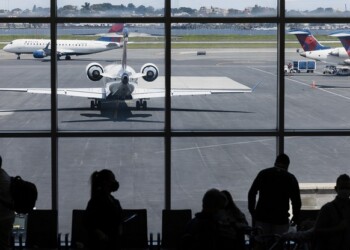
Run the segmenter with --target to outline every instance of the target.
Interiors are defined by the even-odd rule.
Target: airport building
[[[333,31],[319,27],[347,27],[350,14],[342,4],[329,8],[336,4],[331,0],[325,7],[316,2],[306,6],[302,1],[275,0],[243,7],[232,1],[231,6],[188,6],[188,1],[166,0],[158,6],[150,6],[149,2],[124,4],[124,8],[112,2],[107,11],[100,1],[63,6],[58,0],[51,0],[41,5],[32,0],[32,7],[23,8],[18,0],[0,6],[0,35],[2,47],[15,39],[51,39],[41,50],[50,55],[35,59],[32,54],[21,54],[18,60],[16,54],[0,51],[0,89],[50,89],[48,94],[0,91],[0,154],[3,160],[3,168],[12,176],[19,175],[37,185],[39,195],[35,208],[58,210],[58,233],[71,233],[72,210],[85,209],[90,196],[90,176],[95,171],[111,169],[121,185],[115,195],[124,209],[147,209],[148,232],[157,235],[162,229],[162,209],[191,209],[192,215],[200,211],[203,194],[211,187],[229,191],[238,205],[248,218],[247,198],[249,187],[259,171],[273,165],[276,156],[283,152],[291,156],[290,170],[297,178],[302,189],[303,209],[318,209],[335,195],[332,191],[336,178],[343,173],[349,174],[350,120],[348,105],[350,99],[349,76],[325,75],[321,72],[328,62],[318,61],[312,73],[304,71],[285,74],[284,66],[290,62],[309,59],[300,56],[301,46],[295,36],[288,33],[289,27],[308,27],[323,44],[332,47],[343,47],[338,38],[327,36]],[[128,97],[123,100],[104,100],[100,103],[93,99],[76,96],[64,96],[73,88],[103,88],[106,80],[90,81],[87,76],[88,65],[95,63],[103,68],[108,64],[122,63],[123,47],[99,53],[64,58],[66,51],[60,49],[56,40],[96,40],[115,23],[123,23],[129,31],[127,57],[127,64],[138,72],[151,63],[157,66],[157,81],[151,82],[141,79],[135,88],[159,90],[161,94],[154,98]],[[204,10],[218,10],[213,15],[200,15]],[[190,10],[191,16],[179,14]],[[147,105],[141,105],[140,101],[147,101]]]

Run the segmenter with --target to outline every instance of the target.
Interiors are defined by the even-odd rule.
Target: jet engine
[[[33,52],[33,57],[36,58],[43,58],[47,56],[47,55],[43,49],[39,49],[41,50],[37,50]]]
[[[158,76],[159,71],[156,65],[155,65],[151,63],[147,63],[142,66],[140,72],[144,74],[146,74],[143,78],[144,80],[150,82],[155,80]]]
[[[345,59],[344,62],[345,64],[349,65],[350,63],[350,59]]]
[[[93,62],[95,63],[90,63],[86,68],[87,77],[92,81],[97,81],[101,80],[103,76],[100,74],[103,73],[103,67],[99,63]]]

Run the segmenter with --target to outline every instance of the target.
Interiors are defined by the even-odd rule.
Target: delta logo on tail
[[[118,24],[114,24],[110,29],[108,32],[109,33],[114,33],[123,32],[124,28],[124,24],[122,23],[116,23]]]
[[[345,49],[349,57],[350,55],[350,32],[338,32],[330,34],[330,36],[335,37],[337,37],[340,41]]]
[[[115,34],[122,33],[124,29],[124,24],[120,23],[116,23],[109,29],[108,34],[105,35],[103,35],[98,39],[97,39],[98,41],[111,42],[121,43],[122,36],[114,36],[108,35],[111,34]]]
[[[330,49],[330,47],[329,46],[325,46],[319,43],[315,37],[313,36],[309,30],[303,30],[298,29],[294,30],[291,30],[287,33],[289,34],[293,34],[296,36],[304,51],[310,51],[319,50]]]

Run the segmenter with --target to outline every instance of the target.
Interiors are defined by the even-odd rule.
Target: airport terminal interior
[[[210,188],[229,191],[238,206],[250,221],[247,203],[248,191],[259,170],[272,166],[277,155],[284,152],[292,159],[289,170],[295,175],[302,190],[303,210],[316,210],[334,197],[334,182],[340,174],[349,173],[350,127],[350,94],[347,58],[333,52],[331,59],[306,58],[307,47],[300,44],[297,36],[291,30],[310,31],[322,45],[344,50],[339,36],[329,36],[335,32],[347,32],[350,28],[350,12],[345,4],[337,1],[310,1],[310,7],[300,0],[237,1],[194,1],[174,0],[152,1],[111,1],[107,4],[102,1],[79,1],[69,4],[62,0],[29,0],[24,7],[20,1],[3,1],[0,7],[0,154],[3,160],[2,167],[12,176],[19,176],[36,184],[38,191],[37,210],[56,210],[58,214],[58,232],[63,235],[72,233],[72,211],[85,209],[90,196],[90,179],[92,172],[104,169],[112,170],[120,184],[120,188],[114,195],[125,209],[147,209],[147,231],[155,236],[162,231],[162,210],[190,209],[193,215],[201,210],[203,194]],[[3,47],[17,39],[37,39],[33,44],[43,42],[34,52],[8,52]],[[78,55],[73,50],[86,45],[76,40],[101,41],[100,37],[109,37],[107,50]],[[137,78],[131,93],[124,95],[114,82],[133,81]],[[134,75],[115,75],[124,66],[132,69]],[[16,231],[25,230],[24,218],[17,218]],[[120,32],[111,33],[110,28],[116,23],[124,25]],[[343,74],[327,73],[332,63]],[[70,40],[71,48],[62,48],[59,40]],[[92,80],[96,68],[103,77]],[[302,68],[305,61],[313,63],[310,69]],[[289,63],[295,68],[291,71],[287,68]],[[120,65],[118,70],[109,65]],[[85,94],[94,90],[94,96]]]

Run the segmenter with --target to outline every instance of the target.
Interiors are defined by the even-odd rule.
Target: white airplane
[[[165,97],[164,87],[149,87],[150,83],[156,80],[159,75],[159,71],[156,65],[152,63],[147,63],[142,66],[140,72],[137,73],[134,69],[127,65],[127,54],[128,32],[125,28],[123,34],[124,38],[123,43],[123,52],[121,64],[111,64],[104,67],[96,62],[88,64],[86,68],[86,73],[89,80],[94,81],[99,81],[104,77],[103,87],[97,88],[58,88],[56,94],[70,96],[83,97],[91,99],[91,109],[101,108],[101,102],[115,102],[129,100],[136,100],[136,109],[147,109],[147,99],[154,98]],[[180,81],[185,86],[177,89],[171,88],[171,96],[200,95],[227,93],[240,93],[251,92],[261,83],[259,83],[252,89],[241,84],[233,85],[234,81],[229,79],[230,88],[220,88],[220,80],[224,81],[228,79],[224,77],[215,77],[215,84],[216,88],[212,88],[213,80],[204,78],[200,83],[200,87],[195,89],[189,86],[192,77],[180,77]],[[51,94],[51,88],[0,88],[0,91],[22,92],[42,94]],[[138,81],[141,77],[146,83],[144,88],[138,86]],[[209,80],[209,82],[204,80]]]
[[[110,29],[107,34],[101,34],[100,38],[96,40],[57,40],[57,56],[59,60],[61,56],[65,56],[65,60],[70,60],[72,55],[77,55],[75,56],[97,53],[110,50],[116,49],[122,47],[122,45],[120,42],[121,38],[112,35],[116,33],[123,31],[124,25],[122,24],[114,24]],[[17,59],[20,59],[20,54],[32,54],[34,58],[43,58],[51,55],[50,40],[48,39],[16,39],[11,42],[2,49],[7,52],[17,54]]]
[[[326,46],[324,46],[318,42],[316,38],[313,36],[309,30],[292,30],[287,32],[296,36],[304,51],[299,52],[300,56],[315,60],[316,60],[332,64],[350,64],[350,59],[348,54],[343,47],[339,47],[333,48]]]

